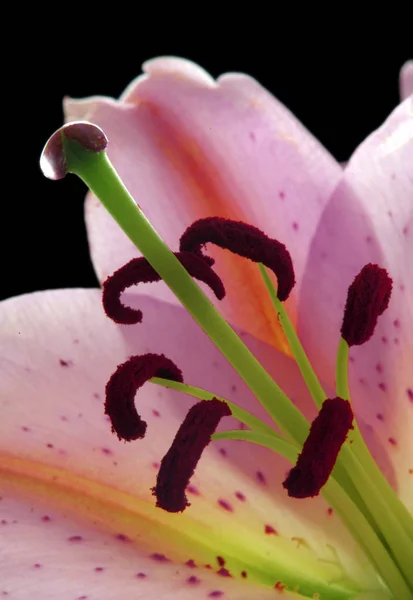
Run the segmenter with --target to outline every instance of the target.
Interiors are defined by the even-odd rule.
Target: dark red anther
[[[349,346],[360,345],[369,340],[373,334],[377,323],[378,317],[387,309],[391,295],[392,289],[392,281],[386,270],[374,264],[367,264],[356,277],[348,290],[347,298],[341,332],[342,336]]]
[[[180,240],[180,250],[192,252],[207,259],[202,252],[202,248],[205,244],[210,242],[220,247],[258,263],[262,263],[275,273],[278,283],[278,289],[277,293],[279,300],[283,301],[287,299],[295,283],[295,276],[292,262],[289,252],[283,244],[276,240],[270,238],[256,227],[248,224],[218,217],[211,217],[197,220],[185,231]]]
[[[138,389],[147,381],[153,377],[160,377],[183,383],[182,371],[169,359],[161,354],[149,354],[135,356],[119,366],[106,385],[105,413],[109,416],[112,424],[112,432],[117,434],[120,440],[130,441],[144,437],[146,431],[147,423],[142,420],[135,407],[135,395]]]
[[[210,443],[212,435],[215,431],[222,417],[231,415],[231,411],[226,403],[215,398],[208,401],[201,401],[194,405],[189,411],[178,431],[170,448],[162,460],[157,479],[157,484],[152,490],[157,499],[156,506],[170,512],[182,512],[189,504],[185,494],[185,490],[200,458],[206,446]]]
[[[287,490],[290,497],[299,498],[304,498],[316,496],[327,481],[333,469],[339,453],[350,429],[352,429],[353,415],[350,403],[337,397],[333,399],[327,399],[323,404],[319,413],[311,425],[310,432],[305,442],[301,453],[298,458],[296,466],[291,469],[286,479],[283,483],[283,487]]]
[[[104,309],[108,317],[117,323],[124,324],[134,324],[142,321],[142,312],[122,304],[120,297],[125,289],[135,284],[153,282],[161,280],[160,276],[144,257],[134,259],[119,269],[103,283],[102,298]],[[191,276],[209,285],[219,300],[223,299],[225,295],[225,290],[221,280],[218,276],[210,267],[207,261],[192,253],[186,252],[177,252],[175,255]]]

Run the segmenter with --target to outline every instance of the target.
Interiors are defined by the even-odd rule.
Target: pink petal
[[[95,589],[97,573],[93,569],[101,566],[113,570],[113,582],[128,593],[135,573],[142,571],[158,582],[146,597],[162,598],[162,583],[172,571],[159,575],[161,560],[147,559],[152,553],[166,555],[173,562],[176,585],[185,581],[188,559],[218,570],[217,555],[225,557],[229,571],[238,576],[245,568],[252,582],[257,563],[269,571],[269,584],[277,581],[277,565],[285,554],[312,563],[314,553],[322,559],[331,560],[330,546],[334,547],[351,574],[362,581],[372,581],[364,559],[334,514],[321,499],[294,502],[288,498],[280,485],[289,465],[265,449],[239,442],[216,442],[206,451],[188,490],[191,506],[183,515],[171,515],[155,508],[150,489],[154,484],[158,465],[192,400],[149,384],[137,395],[136,404],[148,424],[147,437],[138,443],[124,444],[117,440],[103,414],[103,390],[107,378],[117,364],[131,354],[153,351],[164,352],[182,368],[187,381],[208,388],[252,409],[252,397],[205,336],[181,309],[143,296],[137,297],[145,318],[141,326],[119,328],[104,318],[98,290],[76,290],[39,293],[10,300],[0,306],[1,364],[0,400],[2,408],[0,443],[0,474],[5,485],[2,495],[12,501],[5,520],[24,521],[23,529],[11,529],[6,544],[10,576],[5,582],[14,588],[23,568],[25,581],[35,583],[45,594],[59,569],[64,591],[67,577],[79,584],[79,596]],[[293,362],[263,344],[249,340],[254,351],[274,366],[280,383],[304,405],[307,399]],[[231,590],[230,598],[244,598],[235,580],[217,576],[218,589]],[[54,533],[45,540],[41,535],[50,522],[40,516],[51,516]],[[38,563],[48,567],[50,575],[39,579],[40,568],[29,569]],[[203,580],[207,571],[201,568],[193,573]],[[83,540],[68,540],[79,535]]]
[[[401,100],[405,100],[408,96],[413,94],[413,60],[408,60],[403,66],[400,73],[400,96]]]
[[[221,216],[249,222],[286,244],[292,253],[298,281],[301,281],[310,243],[322,211],[341,174],[341,168],[289,111],[254,80],[243,74],[225,74],[215,82],[202,69],[190,62],[174,58],[158,58],[144,64],[145,74],[131,83],[119,102],[103,98],[93,98],[81,101],[66,101],[65,108],[67,120],[86,118],[100,125],[109,136],[109,156],[134,197],[163,237],[175,251],[184,229],[196,219],[209,216]],[[215,251],[220,260],[217,268],[228,287],[228,298],[219,305],[227,318],[259,338],[283,346],[279,326],[256,268],[248,262],[221,251]],[[137,254],[136,250],[95,199],[89,196],[86,213],[92,257],[100,280]],[[170,293],[158,285],[151,290],[154,296],[176,302]],[[289,308],[294,314],[294,300]]]
[[[370,262],[376,263],[387,269],[394,281],[394,289],[388,310],[381,316],[374,337],[365,346],[351,349],[351,386],[356,409],[366,423],[368,436],[376,438],[376,449],[383,459],[389,458],[396,472],[399,495],[412,507],[413,489],[412,463],[413,449],[413,379],[412,375],[413,339],[413,202],[412,166],[413,162],[413,99],[412,96],[395,109],[383,126],[364,141],[351,158],[341,183],[334,194],[321,220],[311,251],[300,300],[300,334],[322,378],[333,383],[334,364],[347,288],[362,266]]]
[[[58,598],[62,600],[86,600],[116,598],[131,600],[142,598],[146,600],[166,600],[172,597],[178,600],[198,600],[210,598],[221,598],[225,600],[248,600],[252,597],[274,599],[274,591],[271,587],[256,585],[247,581],[219,576],[215,571],[203,567],[195,568],[173,561],[151,556],[138,541],[125,541],[102,525],[102,520],[106,521],[108,509],[88,498],[83,498],[81,508],[77,507],[74,515],[73,499],[66,493],[54,494],[52,507],[49,498],[46,502],[43,496],[51,494],[47,486],[35,486],[2,478],[2,489],[0,529],[1,569],[0,596],[26,600],[45,598]],[[287,598],[298,598],[295,594],[286,594]],[[122,516],[125,523],[129,516],[126,512]],[[114,525],[119,515],[118,510],[113,519]],[[152,528],[151,533],[155,539],[157,531]]]

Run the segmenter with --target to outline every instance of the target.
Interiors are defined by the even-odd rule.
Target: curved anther
[[[311,425],[310,432],[305,442],[301,453],[298,458],[296,466],[291,469],[283,485],[290,497],[299,498],[304,498],[316,496],[327,481],[333,469],[340,450],[346,439],[348,432],[352,429],[353,413],[349,402],[338,397],[325,400],[319,413]]]
[[[256,227],[245,223],[217,217],[203,218],[195,222],[185,231],[180,240],[180,250],[192,252],[205,259],[210,258],[203,255],[202,247],[209,242],[258,263],[262,263],[274,272],[277,278],[278,286],[277,293],[279,300],[283,301],[287,299],[295,283],[295,276],[291,257],[285,245],[274,239],[270,238]]]
[[[112,426],[112,432],[117,434],[118,438],[129,441],[144,437],[148,425],[141,418],[135,407],[135,395],[138,389],[147,381],[155,376],[183,383],[182,371],[169,359],[165,355],[149,354],[135,356],[119,366],[106,385],[106,391],[105,412],[110,418]]]
[[[120,324],[134,324],[142,321],[142,311],[123,305],[119,298],[125,289],[136,284],[155,282],[161,280],[160,276],[144,257],[133,259],[107,278],[102,287],[102,300],[104,309],[108,317]],[[208,262],[195,254],[187,252],[176,252],[176,256],[192,277],[209,285],[219,300],[225,297],[225,290],[221,280],[218,276],[210,267]]]
[[[377,322],[379,316],[387,309],[391,295],[392,289],[392,280],[385,269],[379,267],[378,265],[370,263],[363,267],[350,286],[348,292],[341,332],[342,336],[349,346],[360,345],[369,340],[373,335]]]
[[[215,431],[222,417],[231,415],[231,411],[226,403],[215,398],[208,401],[200,401],[190,409],[178,431],[170,448],[162,460],[157,479],[157,484],[152,490],[157,499],[156,506],[170,512],[182,512],[189,504],[185,494],[185,490],[206,446],[210,443],[212,435]]]

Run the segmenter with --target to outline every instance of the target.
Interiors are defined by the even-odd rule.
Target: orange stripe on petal
[[[217,216],[250,223],[250,216],[240,208],[240,200],[234,196],[230,183],[224,180],[219,169],[211,161],[208,154],[192,136],[179,123],[179,129],[175,126],[164,110],[159,109],[151,103],[146,102],[139,105],[139,110],[149,111],[148,126],[155,142],[170,163],[174,170],[178,171],[185,184],[187,195],[186,206],[188,213],[192,213],[194,220],[205,217]],[[275,346],[287,354],[291,354],[266,290],[256,266],[227,252],[212,249],[207,252],[218,259],[215,269],[222,278],[229,292],[225,303],[230,303],[230,312],[233,319],[233,324],[251,333],[256,337]],[[295,302],[293,298],[288,302],[288,311],[295,321]]]

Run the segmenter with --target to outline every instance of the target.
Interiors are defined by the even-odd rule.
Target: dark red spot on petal
[[[190,576],[186,581],[190,584],[198,584],[200,583],[200,579],[198,577],[194,576]]]
[[[74,543],[83,541],[83,540],[82,536],[78,535],[75,535],[68,538],[69,543],[70,542],[74,542]]]
[[[292,261],[289,253],[285,246],[276,240],[270,238],[257,228],[248,224],[219,217],[209,217],[195,221],[183,234],[180,241],[180,249],[194,253],[198,256],[207,259],[202,253],[202,247],[207,243],[212,243],[222,248],[227,249],[234,253],[258,263],[262,263],[275,273],[277,278],[278,286],[277,296],[282,301],[287,299],[295,283],[295,276]]]
[[[95,567],[95,572],[103,572],[104,570],[104,568],[102,567]]]
[[[286,587],[281,581],[277,581],[275,585],[274,584],[274,589],[276,589],[278,591],[283,592]]]
[[[388,391],[387,390],[387,386],[386,383],[382,382],[381,381],[378,385],[379,389],[383,391],[384,392]]]
[[[413,403],[413,389],[409,388],[406,391],[408,399],[409,399],[409,401]]]
[[[199,496],[200,494],[200,493],[197,487],[192,484],[188,484],[187,489],[186,487],[187,492],[193,495]]]
[[[266,526],[265,524],[265,530],[264,528],[265,534],[269,535],[271,534],[278,535],[278,533],[276,529],[272,526],[267,524]]]
[[[242,571],[241,573],[241,577],[243,578],[247,578],[247,573],[246,571]]]
[[[220,568],[217,572],[218,575],[225,577],[232,577],[231,573],[225,568]]]
[[[129,537],[126,535],[122,533],[119,533],[115,535],[115,537],[118,541],[125,542],[127,543],[131,541]]]
[[[196,564],[194,560],[192,559],[188,559],[190,560],[186,561],[185,565],[191,568],[196,568]]]
[[[260,471],[257,471],[256,473],[256,477],[258,481],[262,484],[266,484],[267,483],[265,475]]]
[[[229,502],[224,499],[221,499],[221,498],[217,500],[218,505],[225,510],[229,512],[233,512],[233,508]]]
[[[384,421],[384,415],[381,413],[377,413],[376,416],[377,419],[381,421]]]
[[[51,520],[50,516],[46,515],[45,515],[41,517],[41,521],[47,523],[45,522],[50,522]]]
[[[246,497],[242,492],[238,491],[236,491],[235,494],[236,498],[241,501],[244,502],[246,501]]]
[[[223,566],[225,565],[225,559],[223,557],[219,556],[215,557],[217,558],[218,565],[222,567]]]
[[[136,577],[139,579],[143,579],[147,577],[147,574],[143,573],[144,572],[140,572],[136,574]]]
[[[140,257],[131,260],[105,280],[102,287],[102,297],[103,307],[108,317],[119,324],[133,324],[142,322],[142,311],[123,305],[120,299],[121,295],[128,287],[142,283],[156,282],[161,280],[160,276],[144,257]],[[219,277],[201,257],[188,252],[179,252],[174,254],[192,277],[209,285],[219,300],[223,299],[225,295],[225,289]]]
[[[393,437],[389,437],[388,440],[390,444],[394,446],[397,445],[397,440]]]
[[[348,432],[352,428],[353,414],[350,403],[337,397],[333,399],[327,399],[323,404],[319,413],[313,422],[301,453],[298,458],[296,466],[292,468],[282,486],[287,490],[289,496],[297,498],[304,498],[316,496],[327,481],[332,471],[341,448],[347,437]]]
[[[377,322],[379,316],[385,311],[388,306],[392,290],[392,281],[386,271],[377,265],[370,263],[364,267],[356,277],[348,290],[347,299],[344,312],[344,316],[341,331],[342,336],[350,346],[363,344],[370,339],[374,332]]]
[[[225,416],[230,416],[231,412],[227,404],[215,398],[208,401],[201,401],[194,405],[189,411],[178,431],[170,448],[162,460],[161,465],[153,492],[157,499],[156,505],[170,512],[181,512],[189,505],[185,491],[204,450],[211,440],[211,436],[215,431],[221,419]]]
[[[157,417],[160,417],[160,412],[158,410],[154,409],[152,409],[152,414]]]
[[[63,367],[67,367],[71,365],[71,361],[67,361],[62,359],[59,359],[59,364]]]
[[[219,590],[214,590],[208,594],[208,597],[215,598],[222,597],[224,594],[224,592]]]
[[[141,418],[135,407],[135,395],[138,389],[147,381],[155,376],[161,377],[175,381],[183,382],[182,373],[174,363],[163,354],[149,354],[135,356],[119,366],[106,385],[106,393],[105,412],[110,418],[113,432],[117,434],[118,438],[129,441],[144,437],[147,425]]]
[[[334,512],[332,508],[330,506],[327,510],[327,514],[330,516],[333,515],[333,511]]]
[[[219,453],[224,457],[228,456],[227,455],[227,451],[226,449],[221,447],[220,449],[219,447]]]
[[[167,558],[164,554],[160,553],[154,553],[150,555],[151,556],[149,557],[158,562],[170,562],[169,558]]]

